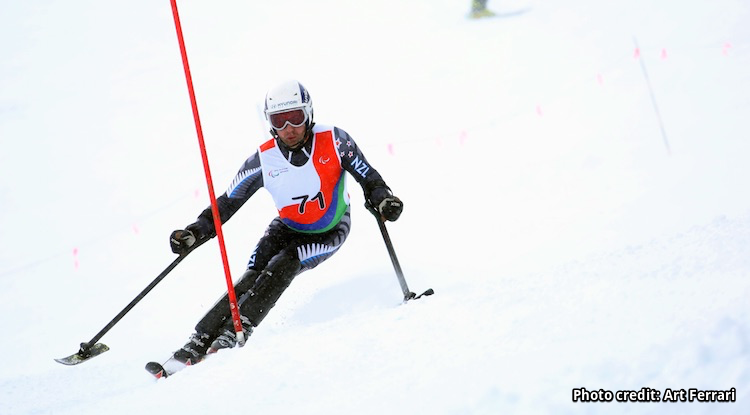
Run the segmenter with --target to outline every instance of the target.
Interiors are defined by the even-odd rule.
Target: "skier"
[[[251,255],[246,271],[234,285],[244,333],[246,337],[259,325],[296,276],[315,267],[333,255],[342,246],[350,230],[350,203],[344,172],[349,172],[362,187],[366,200],[385,220],[396,221],[403,210],[403,202],[393,194],[380,175],[367,161],[361,150],[349,134],[340,128],[315,124],[311,97],[306,88],[297,81],[287,81],[268,91],[265,100],[265,116],[270,125],[272,138],[262,144],[243,164],[226,192],[216,199],[222,224],[230,219],[259,188],[264,187],[269,191],[278,210],[278,216],[272,220]],[[235,347],[237,340],[229,306],[228,294],[224,294],[197,324],[188,342],[173,354],[174,360],[186,365],[198,363],[208,354],[224,348]],[[197,221],[170,235],[171,250],[178,254],[185,254],[197,243],[216,235],[210,206],[198,216]]]
[[[487,8],[487,0],[471,0],[471,10],[470,17],[475,19],[479,18],[488,17],[492,17],[496,14]]]

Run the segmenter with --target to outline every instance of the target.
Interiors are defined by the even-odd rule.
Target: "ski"
[[[157,362],[152,361],[147,363],[145,367],[146,370],[157,379],[164,378],[168,377],[169,375],[163,365]]]
[[[195,365],[203,361],[211,354],[216,353],[217,350],[213,349],[209,349],[208,354],[195,361],[189,359],[186,363],[180,360],[171,355],[163,364],[155,361],[148,362],[145,366],[146,371],[147,371],[157,379],[165,378],[171,376],[187,367]]]
[[[171,356],[166,362],[162,363],[152,361],[147,363],[145,366],[146,371],[153,375],[157,379],[166,378],[171,376],[189,366],[196,364],[189,361],[186,363],[180,361]]]

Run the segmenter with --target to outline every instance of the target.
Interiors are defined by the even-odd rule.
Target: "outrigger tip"
[[[109,350],[108,346],[102,343],[97,343],[92,346],[88,343],[81,343],[81,349],[76,353],[66,357],[53,359],[57,362],[68,366],[75,365],[82,363]]]

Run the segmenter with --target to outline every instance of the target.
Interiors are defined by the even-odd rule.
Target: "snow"
[[[169,2],[133,1],[125,3],[45,0],[4,5],[0,20],[0,188],[0,350],[6,358],[0,374],[0,414],[96,414],[248,412],[278,414],[462,414],[535,413],[742,414],[750,412],[750,278],[750,194],[747,190],[750,119],[750,8],[745,1],[489,1],[490,9],[513,16],[474,21],[467,19],[469,0],[347,2],[324,0],[178,2],[215,186],[221,194],[243,161],[268,134],[258,109],[267,88],[282,78],[299,78],[313,94],[316,120],[347,129],[405,204],[403,217],[387,226],[411,290],[435,289],[435,295],[405,304],[376,223],[364,209],[360,188],[350,180],[354,228],[338,255],[295,281],[244,348],[222,352],[172,378],[157,382],[142,369],[146,361],[163,359],[187,340],[193,326],[226,287],[217,244],[213,241],[192,254],[101,339],[112,350],[80,365],[66,368],[52,360],[73,353],[100,330],[173,260],[166,241],[170,232],[191,222],[209,202]],[[241,275],[253,246],[274,214],[270,197],[261,190],[224,228],[233,276]],[[666,402],[572,402],[572,389],[590,390],[736,389],[736,403]]]

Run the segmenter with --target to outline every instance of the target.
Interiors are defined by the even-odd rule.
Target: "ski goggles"
[[[272,127],[276,130],[281,130],[285,128],[287,124],[293,127],[299,127],[305,124],[308,120],[307,113],[302,109],[294,109],[294,110],[270,114],[267,116]]]

